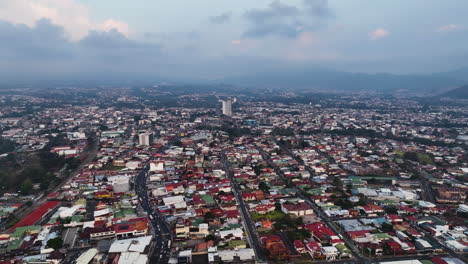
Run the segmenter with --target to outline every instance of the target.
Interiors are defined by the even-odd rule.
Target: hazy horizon
[[[265,0],[253,1],[242,0],[234,1],[205,0],[184,2],[178,1],[155,1],[143,0],[138,2],[101,0],[0,0],[0,33],[4,38],[0,45],[0,75],[4,79],[65,79],[69,77],[89,79],[95,75],[124,76],[139,78],[144,76],[184,80],[214,80],[258,72],[288,71],[314,68],[351,72],[407,74],[426,74],[450,71],[468,67],[468,18],[466,14],[468,2],[462,0],[444,1],[378,1],[368,0],[348,1],[326,0],[278,1]]]

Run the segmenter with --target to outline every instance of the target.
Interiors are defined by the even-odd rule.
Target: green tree
[[[205,220],[214,219],[215,217],[213,213],[211,212],[206,212],[204,216]]]
[[[268,192],[270,188],[269,187],[263,180],[261,183],[260,181],[259,188],[259,189],[263,191],[264,192]]]
[[[207,242],[211,240],[211,241],[215,241],[216,239],[217,238],[213,235],[211,234],[205,237],[205,241]]]
[[[301,217],[299,217],[295,219],[296,225],[299,226],[303,225],[303,218]]]
[[[47,241],[47,245],[49,248],[53,248],[55,250],[60,249],[62,247],[63,243],[63,241],[61,237],[58,237],[51,239]]]
[[[33,186],[32,181],[28,178],[26,179],[22,182],[20,186],[20,190],[22,194],[29,194],[32,190]]]
[[[392,224],[387,223],[383,223],[382,226],[382,231],[388,233],[388,232],[392,232],[394,229]]]
[[[2,137],[0,137],[0,154],[1,154],[13,151],[15,149],[16,145],[17,144],[13,141],[6,139],[5,139]]]
[[[282,208],[281,203],[277,202],[275,204],[275,211],[282,211]]]

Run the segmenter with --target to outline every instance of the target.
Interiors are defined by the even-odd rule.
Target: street
[[[153,206],[149,200],[148,196],[147,183],[147,177],[148,179],[150,164],[149,166],[149,162],[140,172],[136,177],[135,182],[135,189],[137,196],[138,194],[140,204],[148,216],[152,226],[155,233],[154,237],[155,245],[152,255],[149,257],[150,263],[163,263],[165,264],[169,262],[170,253],[171,237],[171,233],[169,228],[163,217],[158,210],[154,210]]]
[[[359,251],[352,241],[341,233],[335,223],[329,219],[327,215],[306,196],[302,194],[301,190],[294,186],[292,186],[299,198],[303,199],[314,211],[316,215],[323,219],[325,224],[335,233],[339,235],[345,243],[346,245],[351,251],[353,255],[356,260],[356,263],[371,263],[368,259],[360,255]],[[268,153],[263,150],[257,145],[256,146],[263,158],[275,171],[283,180],[286,184],[287,180],[282,171],[278,167],[277,165],[272,162]],[[290,154],[292,158],[295,155]],[[289,150],[285,150],[289,153]]]
[[[251,220],[249,212],[242,198],[240,190],[238,185],[235,181],[229,162],[227,161],[225,153],[222,153],[222,161],[224,165],[225,171],[231,183],[233,193],[237,200],[242,216],[243,221],[247,231],[249,243],[254,250],[258,260],[263,261],[268,260],[261,242],[255,229],[255,223]]]

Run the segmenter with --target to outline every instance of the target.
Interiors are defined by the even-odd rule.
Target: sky
[[[403,74],[449,71],[468,66],[468,1],[464,0],[292,0],[140,0],[136,1],[120,0],[0,0],[0,76],[77,76],[107,74],[135,76],[158,76],[170,78],[212,80],[252,73],[293,69],[325,68],[345,71],[370,73],[383,72]]]

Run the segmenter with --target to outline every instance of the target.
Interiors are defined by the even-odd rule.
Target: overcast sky
[[[446,71],[468,66],[468,0],[284,0],[280,1],[262,0],[15,0],[0,0],[0,69],[2,73],[54,75],[88,73],[140,73],[171,77],[213,79],[258,71],[279,70],[287,67],[304,68],[316,67],[361,72],[420,73]]]

